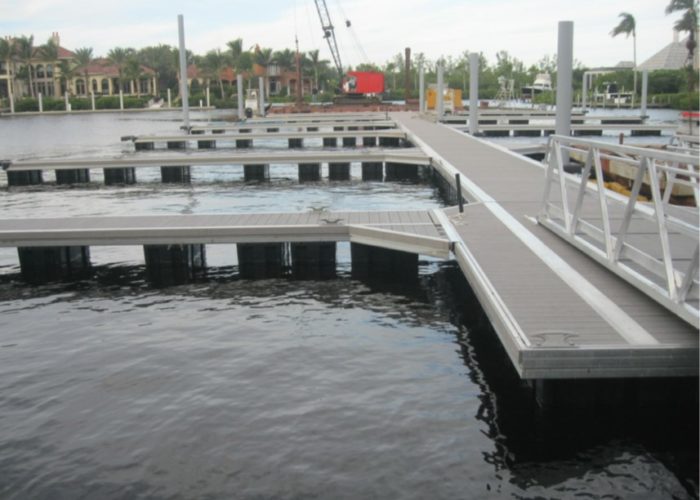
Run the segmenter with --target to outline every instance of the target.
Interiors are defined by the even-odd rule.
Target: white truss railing
[[[700,161],[698,155],[618,145],[557,135],[550,137],[546,159],[546,177],[542,207],[538,222],[569,242],[697,328],[700,323],[698,304],[698,270],[700,231],[699,226],[700,214],[698,210]],[[633,179],[629,197],[605,189],[603,164],[613,162],[622,168],[632,168]],[[670,204],[673,189],[683,185],[695,203],[694,207]],[[571,156],[583,163],[581,175],[575,175],[564,172]],[[649,202],[637,201],[641,191],[651,198]]]

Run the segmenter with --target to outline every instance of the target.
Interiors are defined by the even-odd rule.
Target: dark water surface
[[[412,285],[368,284],[351,279],[347,246],[338,246],[339,277],[330,281],[239,280],[232,245],[207,246],[210,271],[198,282],[166,288],[151,288],[145,278],[141,248],[92,248],[94,273],[84,281],[31,286],[20,282],[15,249],[0,251],[0,499],[238,498],[697,498],[698,456],[697,383],[674,405],[585,409],[554,415],[537,410],[530,389],[520,382],[455,264],[421,260],[420,279]],[[247,186],[227,170],[203,170],[191,187],[160,186],[156,172],[138,177],[146,182],[124,189],[91,186],[75,189],[50,187],[0,190],[2,217],[22,217],[156,213],[214,213],[288,210],[432,208],[441,205],[430,186],[359,182],[298,186],[291,167],[268,185]],[[172,130],[178,126],[163,113],[122,119],[117,116],[63,117],[47,147],[33,141],[53,118],[0,120],[0,148],[27,156],[48,156],[54,146],[69,156],[92,144],[93,154],[120,154],[119,135]],[[93,137],[74,134],[79,129],[96,130]]]

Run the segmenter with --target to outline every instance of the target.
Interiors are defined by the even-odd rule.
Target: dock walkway
[[[536,222],[536,217],[541,209],[545,182],[543,165],[509,152],[502,148],[408,113],[394,113],[393,117],[407,133],[410,140],[431,157],[432,163],[447,179],[461,173],[463,194],[470,202],[462,215],[452,209],[445,211],[450,223],[444,225],[461,240],[454,248],[457,260],[490,318],[499,337],[521,377],[529,379],[698,375],[698,330],[627,283]]]

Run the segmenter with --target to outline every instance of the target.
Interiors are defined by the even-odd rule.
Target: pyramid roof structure
[[[688,52],[686,45],[688,38],[679,41],[675,35],[674,40],[645,61],[638,65],[638,70],[647,70],[651,71],[658,70],[674,70],[684,68],[687,60]],[[693,67],[698,68],[698,49],[696,48]]]

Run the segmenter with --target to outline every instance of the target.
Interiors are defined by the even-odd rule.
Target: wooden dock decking
[[[461,215],[451,209],[445,212],[458,239],[455,254],[462,269],[487,312],[515,367],[523,378],[628,377],[698,375],[698,330],[693,327],[537,223],[535,219],[542,206],[545,172],[540,164],[513,154],[502,148],[408,113],[396,113],[391,116],[398,121],[411,140],[431,157],[433,166],[442,171],[447,179],[461,173],[463,193],[471,202]]]

